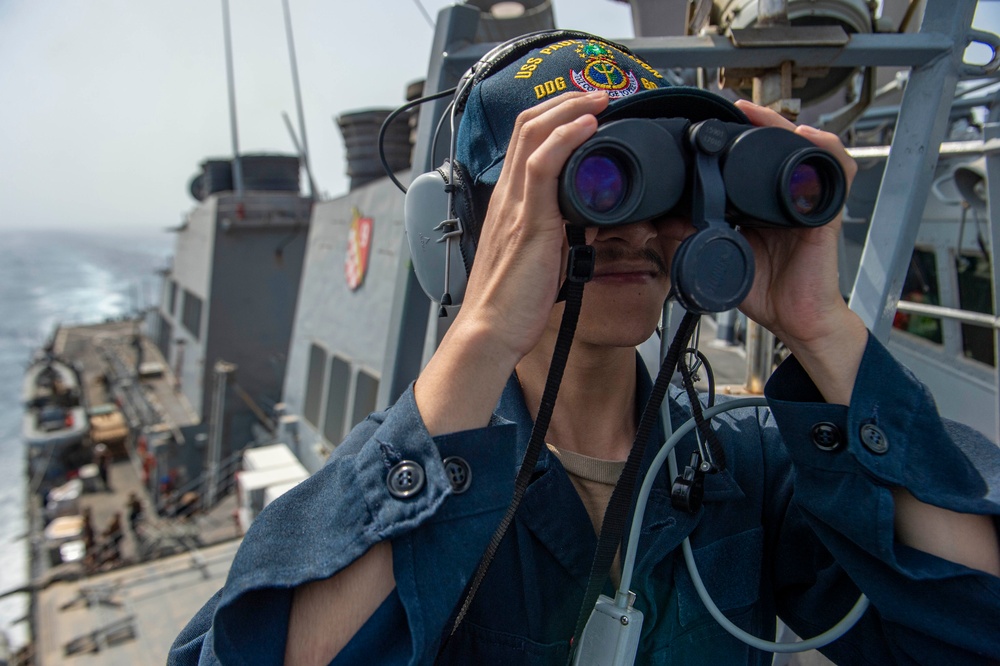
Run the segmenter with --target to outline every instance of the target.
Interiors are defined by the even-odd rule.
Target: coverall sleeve
[[[516,466],[514,426],[497,417],[485,428],[431,438],[421,419],[410,387],[391,409],[374,415],[354,429],[322,469],[268,506],[255,520],[238,551],[224,586],[199,612],[177,638],[170,652],[169,664],[245,664],[282,663],[293,589],[303,583],[329,578],[382,540],[392,540],[396,589],[371,621],[391,623],[396,637],[402,631],[400,663],[412,663],[434,649],[438,637],[511,497]],[[468,466],[471,481],[466,491],[456,495],[442,460],[458,455]],[[390,478],[406,462],[407,480],[416,490],[403,498],[394,493]],[[391,604],[400,603],[406,612],[403,623]]]
[[[873,605],[854,631],[822,650],[838,663],[972,664],[1000,661],[1000,579],[903,545],[895,536],[893,488],[904,488],[925,503],[962,513],[1000,516],[1000,449],[975,430],[940,418],[928,390],[870,335],[849,407],[826,404],[799,364],[791,357],[772,375],[765,392],[794,468],[794,486],[775,551],[785,554],[776,574],[779,614],[800,635],[809,637],[827,629],[847,611],[853,600],[843,594],[831,604],[825,590],[861,588]],[[823,548],[809,548],[817,536]]]

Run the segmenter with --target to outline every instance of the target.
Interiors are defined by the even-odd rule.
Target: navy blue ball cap
[[[519,56],[510,58],[518,52],[508,47],[496,50],[509,62],[501,67],[489,62],[480,63],[481,71],[489,73],[475,84],[467,95],[457,140],[456,159],[464,168],[472,187],[493,186],[498,180],[514,125],[519,113],[552,97],[571,91],[605,91],[612,101],[599,118],[600,122],[629,117],[682,117],[696,121],[713,118],[734,122],[748,122],[746,116],[727,99],[707,91],[691,87],[673,86],[655,69],[634,55],[626,47],[587,33],[552,31],[550,40],[543,34],[530,35]]]

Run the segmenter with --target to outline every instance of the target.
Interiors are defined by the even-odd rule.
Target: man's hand
[[[512,135],[503,170],[491,200],[480,238],[463,311],[464,318],[477,320],[495,332],[497,341],[519,358],[535,347],[547,322],[555,301],[565,263],[565,221],[558,205],[558,178],[571,153],[598,129],[595,115],[607,107],[608,97],[603,93],[586,94],[569,93],[527,110],[519,115]]]
[[[506,382],[518,362],[539,343],[555,302],[565,261],[565,222],[558,206],[558,176],[571,153],[597,131],[596,115],[606,108],[609,98],[603,93],[589,94],[567,93],[522,112],[516,122],[502,172],[493,195],[478,243],[474,265],[461,310],[416,385],[415,396],[420,412],[431,435],[485,426]]]
[[[837,251],[843,216],[839,214],[833,221],[821,227],[788,229],[751,228],[743,230],[755,253],[756,274],[752,290],[741,306],[741,310],[750,318],[773,332],[798,358],[828,401],[849,405],[851,392],[867,339],[867,331],[862,321],[846,306],[839,289]],[[754,125],[781,127],[794,132],[832,154],[844,168],[849,188],[858,168],[836,135],[804,126],[797,126],[773,111],[741,100],[738,105]]]

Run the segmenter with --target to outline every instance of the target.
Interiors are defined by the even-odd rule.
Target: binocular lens
[[[823,181],[819,172],[815,167],[807,163],[801,163],[792,170],[788,187],[788,191],[792,205],[798,213],[808,216],[815,212],[823,203],[825,198],[824,193]]]
[[[605,213],[613,210],[621,204],[625,197],[627,190],[625,171],[619,161],[606,154],[594,153],[582,159],[576,171],[574,186],[579,201],[594,212]]]

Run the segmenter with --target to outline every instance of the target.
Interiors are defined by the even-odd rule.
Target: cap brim
[[[597,117],[602,122],[624,118],[647,118],[680,117],[696,122],[713,118],[728,122],[750,123],[748,118],[730,101],[716,94],[695,87],[673,86],[647,90],[612,101],[606,110]]]

